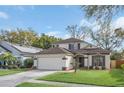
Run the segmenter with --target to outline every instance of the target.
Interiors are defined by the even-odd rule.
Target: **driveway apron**
[[[25,82],[31,79],[33,79],[44,76],[50,74],[57,72],[55,71],[46,71],[34,70],[30,70],[32,71],[28,71],[24,72],[11,75],[1,76],[0,77],[0,87],[14,87],[19,84],[23,82]]]

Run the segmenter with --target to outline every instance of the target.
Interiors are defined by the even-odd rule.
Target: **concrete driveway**
[[[30,70],[32,71],[28,71],[24,72],[11,75],[1,76],[0,77],[0,87],[13,87],[23,82],[29,81],[29,80],[44,76],[50,74],[54,73],[55,72],[57,71],[46,71],[34,70]]]

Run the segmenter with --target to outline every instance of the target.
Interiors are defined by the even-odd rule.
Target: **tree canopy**
[[[38,38],[34,41],[33,46],[45,49],[47,49],[51,47],[51,43],[61,40],[61,38],[57,38],[53,36],[50,36],[43,34],[42,33],[40,37],[36,37]]]
[[[59,38],[52,36],[45,35],[44,33],[39,36],[38,35],[35,31],[30,28],[26,29],[16,28],[18,29],[12,30],[8,31],[10,30],[1,30],[0,33],[0,39],[6,41],[10,42],[11,43],[17,44],[25,46],[32,46],[45,49],[49,48],[51,46],[51,42],[52,43],[56,41],[61,40],[61,38]]]
[[[32,44],[35,40],[37,36],[36,32],[35,32],[31,29],[30,28],[26,29],[16,28],[18,29],[12,30],[8,31],[10,30],[1,30],[0,33],[1,40],[3,40],[7,41],[11,43],[16,43],[22,45],[32,45]]]
[[[91,29],[89,27],[85,26],[72,25],[68,25],[66,29],[69,33],[71,36],[71,37],[83,40],[88,36]]]
[[[15,63],[13,62],[17,62],[16,56],[15,58],[11,53],[7,52],[1,55],[0,56],[0,60],[4,62],[9,65]]]
[[[124,8],[124,6],[122,5],[83,5],[85,6],[81,6],[81,8],[83,11],[86,18],[91,19],[91,18],[96,21],[100,24],[102,23],[103,24],[108,23],[109,25],[114,17],[115,16],[120,12],[122,12]]]
[[[124,40],[124,30],[121,28],[114,28],[112,25],[113,19],[118,13],[123,11],[124,7],[124,6],[114,5],[91,5],[87,6],[81,6],[82,11],[83,10],[85,17],[89,20],[93,20],[91,21],[96,23],[95,25],[99,27],[95,30],[97,31],[90,30],[92,31],[90,32],[92,41],[98,46],[108,50],[112,50],[116,48],[120,47]]]

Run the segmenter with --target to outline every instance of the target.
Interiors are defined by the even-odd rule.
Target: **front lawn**
[[[0,76],[9,75],[9,74],[13,74],[25,71],[28,69],[12,69],[10,70],[0,70]]]
[[[48,84],[40,83],[33,83],[25,82],[23,83],[22,83],[16,86],[19,87],[59,87],[61,86]]]
[[[40,78],[37,80],[45,80],[50,81],[65,82],[72,83],[87,84],[91,85],[106,86],[124,86],[124,70],[118,69],[115,69],[111,70],[111,72],[107,71],[97,70],[89,70],[89,71],[87,70],[77,71],[77,73],[71,72],[60,72],[56,73],[46,76]]]

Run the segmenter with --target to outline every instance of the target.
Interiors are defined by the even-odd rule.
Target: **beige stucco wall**
[[[52,44],[56,46],[59,45],[59,47],[65,48],[68,49],[69,48],[69,44],[74,44],[74,49],[77,50],[78,48],[78,44],[80,43],[80,49],[81,48],[83,48],[87,46],[88,44],[84,42],[79,42],[79,43],[77,42],[75,43],[69,43],[57,44]]]
[[[68,49],[68,44],[66,43],[64,44],[58,44],[59,46],[60,47]]]
[[[35,67],[37,67],[37,60],[34,60],[33,65]]]
[[[73,68],[73,64],[74,60],[72,56],[66,56],[67,60],[66,61],[66,66],[64,67],[71,68],[69,69]]]
[[[105,65],[106,69],[110,69],[110,55],[105,55]]]
[[[84,61],[85,61],[84,66],[86,66],[87,67],[89,63],[89,66],[92,66],[92,55],[84,55],[84,57],[88,57],[89,58],[85,58]]]

